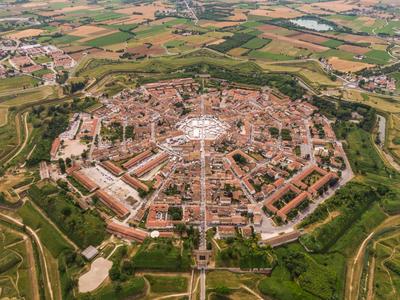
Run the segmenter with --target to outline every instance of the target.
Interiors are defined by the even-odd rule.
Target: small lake
[[[311,30],[322,31],[327,31],[335,29],[331,26],[325,23],[320,22],[319,20],[311,19],[300,18],[298,19],[293,19],[289,20],[291,23]]]

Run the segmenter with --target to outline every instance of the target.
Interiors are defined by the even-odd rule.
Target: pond
[[[292,24],[309,29],[319,31],[327,31],[335,29],[330,25],[315,19],[297,18],[299,19],[293,19],[289,20]]]

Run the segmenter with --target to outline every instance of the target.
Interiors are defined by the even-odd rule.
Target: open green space
[[[184,246],[178,246],[176,241],[169,239],[164,239],[154,240],[147,239],[143,243],[136,254],[133,258],[133,262],[135,269],[146,270],[178,271],[185,271],[189,270],[191,263],[191,254],[188,248]]]
[[[246,43],[242,45],[243,48],[252,49],[260,49],[272,41],[270,39],[260,38],[257,37],[252,39]]]
[[[188,287],[188,278],[187,278],[183,276],[163,276],[145,275],[146,280],[147,279],[151,286],[151,291],[154,293],[183,293],[187,291]]]
[[[296,59],[294,57],[282,54],[278,54],[265,51],[254,50],[249,53],[249,56],[253,58],[266,60],[275,61],[285,61],[292,60]]]
[[[58,188],[53,192],[49,192],[50,186],[46,185],[41,188],[34,184],[28,191],[29,196],[38,206],[42,208],[49,218],[77,245],[83,249],[90,245],[98,245],[103,241],[106,236],[105,229],[105,223],[97,213],[89,210],[84,212],[76,205],[72,197]]]
[[[18,214],[23,218],[23,223],[35,230],[38,230],[38,234],[42,242],[50,252],[53,257],[58,257],[63,251],[67,249],[71,249],[71,245],[65,240],[49,221],[44,218],[30,202],[26,202],[18,211]]]
[[[368,63],[382,65],[386,64],[390,61],[391,57],[386,51],[380,50],[371,50],[365,54],[365,59],[363,59],[363,62],[367,62]]]
[[[25,75],[21,75],[23,76],[20,76],[5,78],[0,79],[0,93],[7,92],[9,92],[17,90],[30,88],[36,86],[39,82],[40,81],[30,76]]]
[[[183,55],[168,57],[163,57],[155,59],[132,62],[127,62],[116,64],[111,61],[105,60],[91,60],[86,63],[79,66],[76,75],[83,79],[88,78],[95,78],[99,80],[110,74],[127,73],[148,73],[154,80],[149,81],[158,80],[154,76],[157,74],[163,75],[170,74],[171,78],[190,76],[206,73],[214,77],[245,84],[260,85],[268,85],[277,89],[284,94],[294,98],[299,97],[303,94],[302,90],[290,75],[282,74],[271,74],[264,72],[262,68],[253,62],[244,62],[231,59],[217,53],[202,49]]]
[[[0,288],[1,286],[0,296],[5,299],[22,298],[29,299],[32,295],[32,284],[30,276],[31,265],[29,264],[26,244],[29,240],[25,242],[22,235],[19,234],[5,224],[1,223],[0,226]]]
[[[86,44],[93,47],[101,47],[116,44],[125,42],[130,39],[133,38],[133,34],[127,33],[129,32],[118,32],[108,35],[104,36],[94,39],[90,40],[85,43]]]
[[[108,300],[115,300],[134,299],[140,295],[145,292],[145,282],[143,277],[134,277],[123,283],[115,283],[106,285],[101,287],[94,292],[90,293],[86,293],[79,296],[78,299],[85,300],[89,299]]]
[[[342,45],[345,43],[343,42],[338,40],[332,39],[330,39],[326,41],[321,43],[321,45],[331,48],[337,48],[337,47]]]

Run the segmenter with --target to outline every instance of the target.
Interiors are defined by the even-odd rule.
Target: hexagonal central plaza
[[[214,116],[210,115],[206,115],[193,118],[188,118],[178,123],[177,126],[180,130],[184,132],[186,137],[190,140],[215,140],[224,133],[225,133],[229,126],[227,123],[221,121]]]

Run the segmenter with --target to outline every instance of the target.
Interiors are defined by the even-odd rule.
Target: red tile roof
[[[111,222],[107,224],[107,231],[111,233],[126,239],[134,240],[138,242],[142,242],[148,237],[148,233],[139,229],[133,228],[134,227],[129,227],[113,222]]]
[[[136,189],[140,189],[144,191],[148,192],[149,190],[148,186],[137,179],[133,177],[128,174],[124,174],[122,177],[122,180],[129,185]]]
[[[119,201],[115,198],[103,190],[100,190],[96,192],[96,196],[107,206],[115,212],[118,216],[118,217],[122,218],[128,215],[129,214],[129,210]]]

